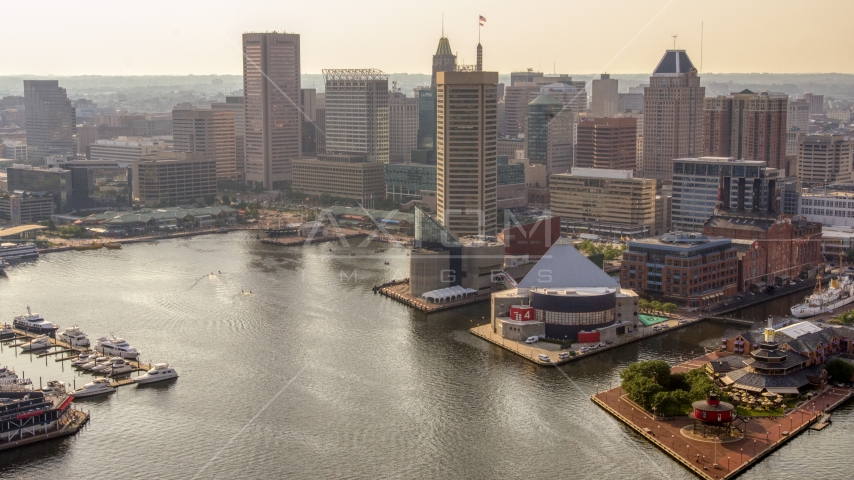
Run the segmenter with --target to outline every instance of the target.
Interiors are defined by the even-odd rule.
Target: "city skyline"
[[[707,73],[752,72],[783,73],[854,73],[854,62],[830,48],[818,48],[812,40],[819,38],[824,45],[844,44],[846,19],[854,15],[854,3],[841,0],[825,0],[815,14],[822,14],[822,22],[805,22],[802,4],[790,0],[741,3],[731,0],[716,2],[714,10],[683,0],[660,0],[641,2],[618,0],[574,6],[567,16],[586,18],[565,29],[566,17],[541,14],[545,11],[558,11],[564,4],[546,0],[523,12],[508,0],[489,2],[437,2],[429,8],[402,6],[385,1],[374,2],[370,8],[333,0],[324,16],[309,4],[270,4],[249,0],[236,11],[230,2],[210,0],[202,11],[194,3],[168,4],[170,15],[164,16],[158,8],[142,10],[131,5],[114,5],[102,10],[80,8],[68,13],[62,3],[54,2],[58,8],[38,8],[31,4],[6,5],[7,18],[38,18],[40,28],[50,32],[83,22],[98,28],[77,28],[71,42],[57,43],[48,36],[31,38],[22,44],[30,24],[26,22],[9,22],[0,35],[2,43],[20,45],[8,53],[0,75],[115,75],[240,74],[240,35],[249,31],[287,31],[302,35],[302,72],[318,73],[325,68],[377,68],[390,73],[428,73],[430,57],[444,28],[460,64],[475,64],[478,39],[476,16],[483,15],[489,20],[481,30],[485,70],[507,72],[530,68],[546,72],[607,72],[612,74],[649,72],[665,49],[674,48],[672,35],[677,34],[676,47],[687,51]],[[86,62],[78,61],[84,45],[99,45],[86,53]],[[595,39],[596,48],[577,48]],[[703,27],[703,47],[701,56],[701,23]],[[90,0],[92,8],[103,2]]]

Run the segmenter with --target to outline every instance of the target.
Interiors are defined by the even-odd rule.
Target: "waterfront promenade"
[[[847,388],[827,387],[816,396],[802,403],[781,417],[747,417],[744,435],[741,439],[719,442],[684,434],[686,428],[694,424],[689,416],[656,418],[626,397],[621,387],[617,386],[608,390],[596,393],[591,398],[595,403],[699,476],[710,479],[728,479],[739,475],[788,441],[809,428],[823,413],[831,411],[854,396],[854,390]],[[708,360],[714,358],[715,353],[691,360],[673,368],[673,373],[701,367]]]
[[[621,346],[688,326],[700,320],[692,318],[685,323],[681,323],[675,318],[661,323],[669,326],[658,330],[648,327],[639,329],[621,336],[611,343],[581,353],[580,348],[593,344],[574,343],[564,349],[557,343],[541,341],[532,344],[506,339],[500,335],[493,332],[491,323],[470,328],[469,332],[493,344],[540,365],[559,365],[586,358],[592,355],[613,349]],[[564,359],[558,358],[560,353],[573,351],[577,354]],[[549,356],[548,362],[539,359],[540,353]]]

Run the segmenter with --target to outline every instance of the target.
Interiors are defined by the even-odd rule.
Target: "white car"
[[[564,360],[568,359],[571,356],[569,352],[562,352],[558,354],[559,359]]]
[[[551,363],[551,360],[549,356],[545,354],[539,354],[538,357],[539,360],[543,362]]]
[[[526,344],[531,344],[536,343],[539,339],[539,337],[537,336],[531,336],[526,339]]]

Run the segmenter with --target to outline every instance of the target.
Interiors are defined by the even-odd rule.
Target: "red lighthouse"
[[[721,401],[715,392],[710,392],[706,400],[694,402],[692,405],[693,410],[691,415],[694,420],[693,433],[704,437],[711,436],[730,436],[737,435],[742,431],[738,426],[743,423],[738,417],[732,404]]]

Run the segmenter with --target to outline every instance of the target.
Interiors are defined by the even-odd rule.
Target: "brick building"
[[[724,214],[714,216],[705,222],[703,232],[706,235],[749,241],[740,243],[744,246],[739,253],[739,267],[738,278],[739,292],[754,289],[763,290],[766,286],[787,281],[797,277],[804,271],[812,268],[821,263],[821,224],[807,221],[748,214]]]
[[[684,234],[670,233],[661,237],[629,241],[621,264],[620,281],[622,288],[630,288],[639,294],[658,298],[691,308],[701,308],[715,305],[725,298],[736,294],[738,289],[738,264],[737,251],[729,238],[711,238],[698,234]]]
[[[517,225],[504,229],[497,238],[505,244],[505,255],[528,255],[530,259],[539,259],[560,239],[560,217],[555,216],[544,220],[540,220],[522,225]]]

